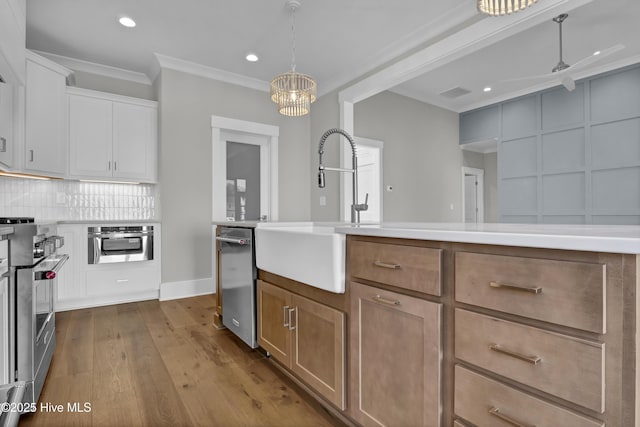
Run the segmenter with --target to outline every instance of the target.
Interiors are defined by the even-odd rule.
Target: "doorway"
[[[360,213],[361,222],[378,223],[382,221],[383,215],[383,193],[382,189],[383,181],[383,141],[359,137],[354,137],[358,162],[358,203],[364,203],[368,194],[368,210]],[[351,174],[341,174],[342,182],[342,220],[347,221],[351,212]],[[344,168],[350,168],[352,152],[349,143],[344,143],[343,148],[342,163]]]
[[[468,223],[484,223],[484,196],[483,192],[484,184],[484,170],[475,168],[463,167],[462,170],[463,195],[462,200],[462,210],[463,222]]]
[[[212,116],[212,164],[213,168],[212,179],[213,202],[212,221],[249,221],[264,220],[277,221],[278,215],[278,143],[279,127],[222,117]]]

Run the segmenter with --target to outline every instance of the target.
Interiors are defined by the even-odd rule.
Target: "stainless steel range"
[[[56,252],[64,245],[63,238],[56,235],[57,229],[56,224],[36,224],[32,218],[0,218],[0,223],[9,224],[14,228],[14,233],[9,236],[9,284],[8,288],[9,304],[10,368],[9,377],[12,382],[25,382],[24,403],[37,403],[46,377],[56,344],[55,335],[55,314],[54,301],[56,278],[59,271],[68,259],[68,255],[60,255]]]

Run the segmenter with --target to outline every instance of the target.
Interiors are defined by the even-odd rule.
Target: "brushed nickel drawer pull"
[[[499,288],[520,291],[527,292],[535,294],[539,294],[543,292],[541,287],[528,287],[510,284],[499,283],[494,281],[489,282],[489,286],[493,288]]]
[[[283,327],[288,327],[289,325],[289,323],[287,319],[287,311],[289,308],[289,306],[288,305],[284,305],[283,308]]]
[[[297,329],[293,322],[293,320],[292,313],[296,315],[296,326],[297,324],[297,307],[293,307],[295,308],[290,308],[288,309],[289,317],[289,331]]]
[[[501,412],[500,412],[499,408],[493,407],[492,406],[489,410],[489,414],[498,418],[516,427],[537,427],[534,425],[525,423],[518,421],[513,418],[506,415]]]
[[[396,300],[392,300],[384,298],[379,295],[376,295],[371,298],[374,300],[374,301],[389,305],[395,306],[399,306],[400,305],[400,301]]]
[[[542,358],[534,355],[524,355],[511,350],[505,348],[498,344],[491,344],[489,347],[491,350],[529,363],[533,365],[537,365],[542,362]]]
[[[387,263],[380,261],[374,261],[373,263],[375,266],[390,269],[394,270],[398,270],[402,267],[401,266],[400,264],[391,263]]]

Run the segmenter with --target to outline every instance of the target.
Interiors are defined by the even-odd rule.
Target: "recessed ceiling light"
[[[250,53],[246,55],[245,59],[250,62],[257,62],[259,59],[257,55],[253,53]]]
[[[493,89],[490,87],[484,87],[483,91],[485,92],[489,92]]]
[[[132,28],[136,26],[136,22],[131,18],[126,16],[122,16],[124,17],[119,18],[119,23],[124,26],[130,28]]]
[[[593,54],[593,56],[595,56],[600,55],[601,51],[595,51]]]

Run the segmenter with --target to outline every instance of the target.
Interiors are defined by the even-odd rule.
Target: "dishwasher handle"
[[[235,244],[241,245],[241,246],[245,245],[250,244],[250,239],[233,238],[223,237],[219,237],[219,236],[215,238],[217,241]]]

